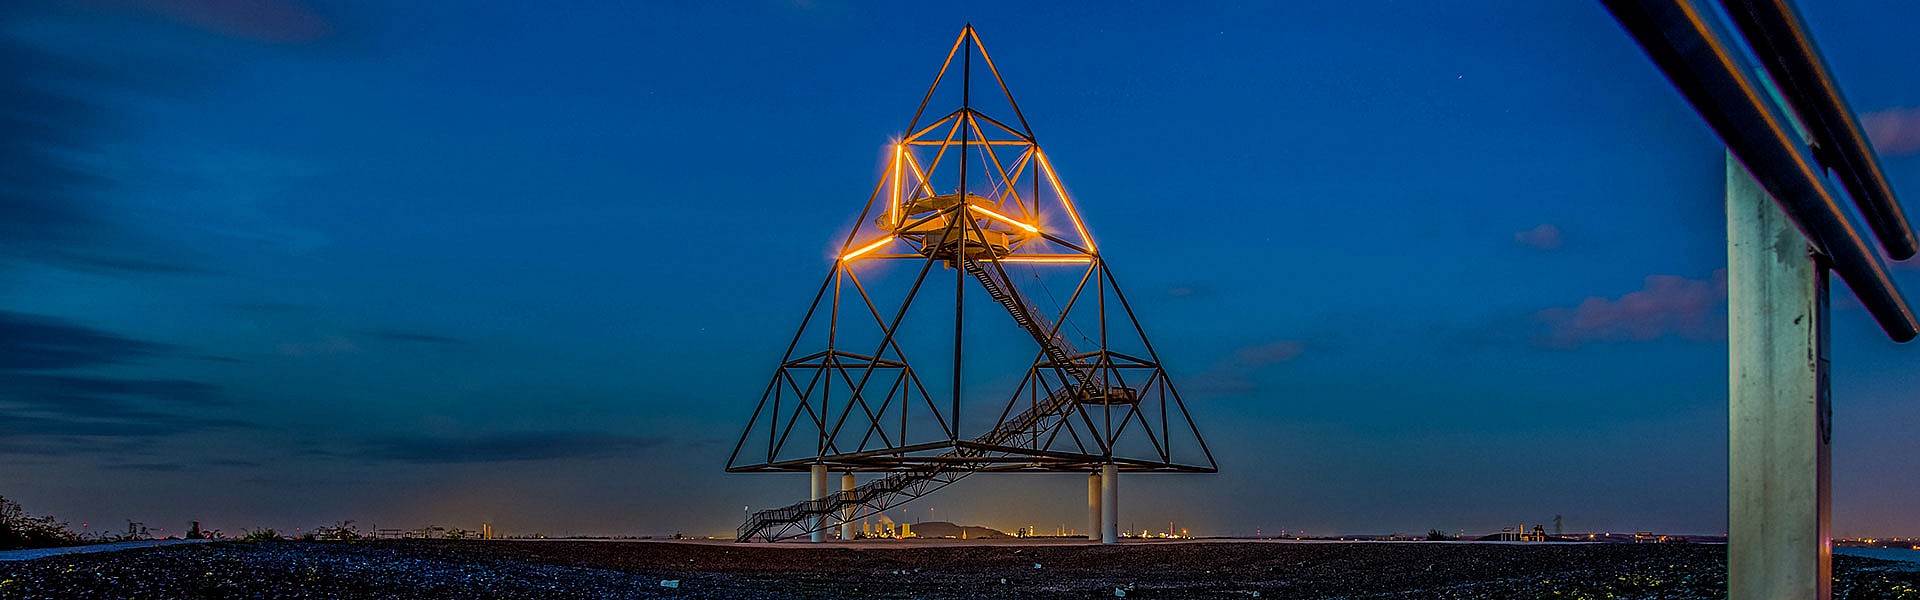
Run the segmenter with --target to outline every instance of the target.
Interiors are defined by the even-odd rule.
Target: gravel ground
[[[151,540],[98,543],[70,546],[0,551],[0,561],[9,561],[30,560],[65,554],[81,554],[101,552],[109,552],[196,543],[208,543],[208,540],[164,539],[166,540]]]
[[[657,542],[382,541],[376,542],[224,542],[0,563],[0,598],[980,598],[1112,598],[1119,592],[1137,598],[1724,598],[1724,547],[1702,545],[1512,545],[1409,543],[1303,544],[1243,542],[1130,544],[1118,546],[1024,545],[920,547],[879,544],[816,548]],[[1843,556],[1835,558],[1836,598],[1920,598],[1920,573],[1907,564]],[[663,580],[677,580],[678,588],[663,587]]]

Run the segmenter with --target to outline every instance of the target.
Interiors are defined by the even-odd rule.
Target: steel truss
[[[932,492],[976,472],[1089,472],[1109,463],[1132,472],[1215,473],[1217,465],[1075,206],[970,24],[959,35],[873,190],[729,459],[728,472],[804,472],[819,464],[833,471],[886,473],[856,488],[753,514],[739,529],[737,540],[793,538],[839,522],[863,519]],[[964,329],[970,291],[983,291],[1034,341],[1035,357],[985,433],[974,437],[963,434]],[[904,338],[911,307],[936,281],[935,264],[954,271],[950,388],[936,393],[907,358],[908,348],[926,349]],[[1018,127],[977,109],[971,85],[976,54],[990,73]],[[1020,289],[1048,277],[1077,283],[1058,311],[1045,311]],[[918,264],[917,272],[896,304],[880,290],[874,270],[887,263]],[[959,57],[959,107],[923,125],[922,118]],[[802,353],[802,342],[824,343],[824,349]],[[1093,350],[1079,350],[1070,331]]]

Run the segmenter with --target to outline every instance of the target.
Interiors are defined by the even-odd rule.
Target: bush
[[[0,497],[0,549],[13,549],[51,547],[77,544],[81,541],[75,533],[67,529],[65,522],[58,522],[52,517],[34,517],[27,514],[17,502]]]
[[[341,541],[348,541],[362,539],[367,537],[359,531],[352,520],[345,520],[330,526],[324,526],[316,528],[302,539]]]
[[[255,530],[242,530],[243,534],[238,540],[245,542],[258,542],[284,540],[285,538],[275,530],[270,528],[264,528]]]
[[[1458,539],[1453,536],[1448,535],[1442,531],[1437,529],[1431,529],[1428,533],[1426,539],[1429,541],[1446,541]]]

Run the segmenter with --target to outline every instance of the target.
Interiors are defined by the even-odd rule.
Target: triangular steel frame
[[[884,171],[838,253],[727,463],[728,472],[804,472],[819,464],[833,471],[888,473],[856,493],[837,494],[758,514],[742,527],[741,538],[780,539],[820,528],[822,513],[843,521],[863,518],[937,489],[975,471],[1091,472],[1111,463],[1122,471],[1212,473],[1218,466],[1056,171],[970,24],[963,28],[901,139],[892,144]],[[1033,339],[1037,355],[989,429],[971,436],[963,423],[965,329],[968,292],[982,292]],[[951,388],[935,391],[913,366],[898,333],[924,290],[937,263],[955,272]],[[1057,312],[1044,312],[1026,299],[1009,268],[1032,270],[1032,276],[1077,279],[1073,292]],[[972,84],[974,56],[983,62],[1012,112],[1017,127],[974,108]],[[917,272],[897,304],[887,301],[864,271],[879,263],[917,264]],[[954,66],[960,67],[960,107],[922,124],[927,109]],[[1098,333],[1095,350],[1077,351],[1062,327],[1087,320]],[[801,349],[808,336],[824,337],[825,348]],[[856,343],[855,327],[869,335]]]

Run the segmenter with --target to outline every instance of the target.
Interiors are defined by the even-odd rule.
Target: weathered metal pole
[[[1102,539],[1103,520],[1101,496],[1103,494],[1101,473],[1097,470],[1089,474],[1087,492],[1087,500],[1089,516],[1089,523],[1085,536],[1090,541],[1098,541]]]
[[[809,501],[813,501],[824,498],[828,495],[828,474],[827,465],[820,463],[810,464],[810,492],[807,497]],[[814,516],[810,536],[810,542],[816,543],[825,542],[827,522],[827,515],[823,512]]]
[[[1728,590],[1730,600],[1793,598],[1829,599],[1831,585],[1830,506],[1830,402],[1827,377],[1828,273],[1801,232],[1732,154],[1727,159],[1728,290],[1729,294],[1729,469]]]
[[[1102,466],[1100,479],[1102,495],[1101,504],[1101,540],[1103,544],[1115,544],[1119,541],[1118,518],[1118,475],[1117,464],[1107,463]]]
[[[856,528],[851,520],[855,514],[855,506],[852,502],[854,498],[854,491],[856,487],[856,476],[851,471],[841,474],[841,491],[843,502],[847,502],[842,510],[841,518],[842,522],[840,539],[846,541],[855,539]]]

